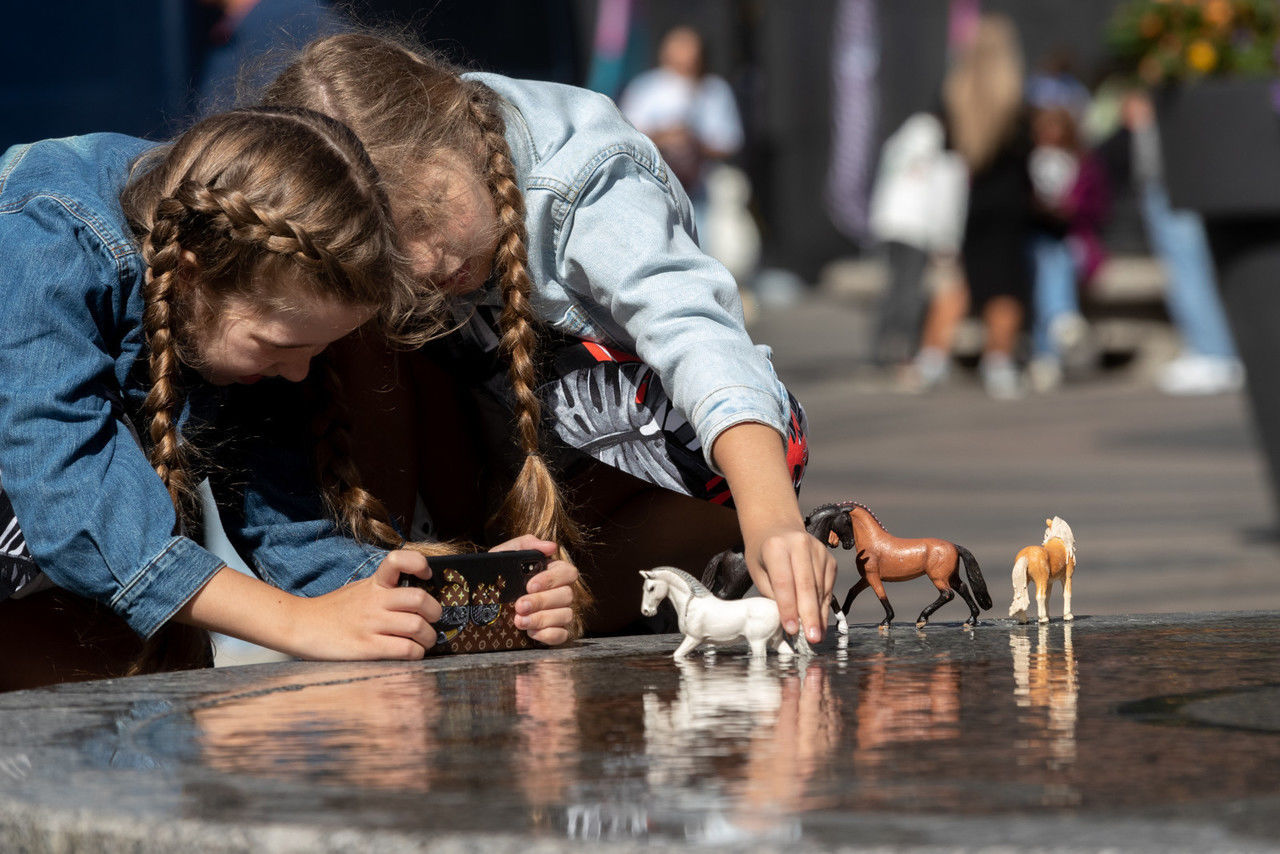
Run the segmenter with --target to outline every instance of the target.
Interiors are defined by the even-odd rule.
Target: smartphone
[[[547,557],[534,549],[437,556],[427,558],[432,575],[427,580],[408,574],[401,575],[399,586],[417,586],[432,592],[451,584],[460,584],[459,579],[472,591],[487,585],[495,589],[498,603],[513,602],[525,592],[528,579],[547,568]]]
[[[442,616],[436,623],[437,643],[429,652],[482,652],[530,648],[537,645],[525,633],[514,625],[514,603],[526,590],[529,579],[547,567],[547,557],[537,550],[516,550],[428,557],[432,575],[426,580],[404,573],[398,585],[422,587],[441,604]]]

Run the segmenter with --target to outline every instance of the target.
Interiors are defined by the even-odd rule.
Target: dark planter
[[[1166,180],[1173,205],[1196,210],[1204,217],[1218,275],[1218,284],[1239,353],[1247,373],[1247,389],[1261,448],[1267,460],[1273,496],[1280,508],[1280,118],[1277,114],[1277,82],[1269,80],[1222,80],[1180,85],[1161,92],[1156,99]]]
[[[1207,217],[1232,217],[1280,216],[1280,117],[1277,113],[1275,96],[1280,82],[1264,79],[1207,80],[1173,85],[1160,91],[1155,98],[1170,201],[1177,207],[1195,209]]]

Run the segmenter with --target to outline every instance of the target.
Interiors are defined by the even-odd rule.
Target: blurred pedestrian
[[[1034,266],[1032,356],[1028,371],[1031,384],[1038,392],[1053,389],[1062,381],[1064,357],[1071,351],[1078,351],[1087,340],[1088,326],[1080,310],[1079,290],[1089,283],[1106,258],[1101,232],[1110,208],[1110,192],[1105,169],[1098,157],[1083,144],[1075,115],[1066,104],[1044,103],[1033,111],[1033,146],[1029,165],[1035,196],[1035,225],[1030,243]]]
[[[1164,266],[1166,275],[1165,304],[1182,340],[1182,353],[1162,369],[1156,380],[1160,390],[1172,395],[1214,394],[1242,389],[1245,374],[1234,343],[1218,289],[1215,270],[1202,217],[1192,210],[1175,208],[1170,201],[1164,179],[1159,133],[1150,96],[1144,90],[1132,90],[1123,97],[1121,111],[1122,127],[1117,136],[1123,150],[1126,137],[1132,178],[1138,192],[1143,220],[1152,249]]]
[[[703,37],[690,26],[677,26],[664,35],[659,45],[657,67],[640,74],[625,87],[619,100],[621,112],[636,128],[653,140],[664,160],[681,183],[693,204],[699,237],[706,233],[707,195],[706,177],[712,167],[727,160],[741,149],[744,135],[739,111],[732,89],[724,78],[706,71]]]
[[[890,277],[878,308],[870,358],[880,367],[902,366],[909,362],[919,344],[922,320],[928,297],[925,286],[925,273],[934,256],[954,257],[958,251],[964,224],[969,176],[962,158],[946,148],[945,129],[940,119],[931,113],[916,113],[883,143],[869,207],[869,228],[884,257]]]
[[[1022,379],[1014,357],[1033,283],[1029,247],[1033,196],[1029,170],[1030,138],[1029,116],[1023,96],[1023,64],[1019,37],[1012,21],[1003,15],[983,14],[969,43],[963,45],[943,84],[944,113],[952,147],[963,157],[971,176],[961,257],[965,288],[947,287],[936,292],[915,366],[920,382],[928,386],[945,379],[955,327],[970,310],[982,317],[984,342],[979,369],[984,388],[995,399],[1009,399],[1022,394]]]

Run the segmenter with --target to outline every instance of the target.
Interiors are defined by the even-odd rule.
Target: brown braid
[[[501,236],[494,260],[504,304],[499,321],[502,352],[508,363],[508,374],[515,401],[516,429],[525,458],[498,514],[509,532],[527,531],[561,545],[560,556],[567,560],[567,551],[582,542],[579,528],[566,509],[566,503],[541,452],[541,401],[535,390],[537,385],[536,358],[538,343],[531,301],[532,282],[528,272],[527,237],[524,200],[520,191],[494,92],[476,83],[470,102],[472,119],[481,131],[481,138],[488,155],[486,178],[494,201]],[[575,587],[576,620],[569,633],[576,638],[583,632],[583,613],[591,606],[592,596],[580,578]]]
[[[450,215],[423,185],[422,174],[433,165],[469,164],[485,181],[495,205],[500,236],[494,261],[504,303],[499,323],[502,353],[506,359],[515,403],[515,425],[524,461],[494,520],[509,534],[531,533],[572,550],[581,537],[541,452],[541,403],[536,393],[537,337],[527,256],[524,200],[517,183],[496,93],[481,84],[462,79],[457,69],[437,57],[409,49],[391,39],[363,33],[349,33],[317,40],[266,90],[266,103],[297,105],[327,112],[356,131],[376,164],[394,203],[433,222]],[[575,594],[575,609],[581,614],[591,599],[581,584]]]
[[[218,325],[224,308],[232,298],[263,312],[291,309],[312,298],[378,309],[384,321],[418,311],[414,289],[392,238],[389,207],[373,164],[352,131],[324,115],[301,109],[240,110],[206,118],[169,146],[155,149],[138,162],[120,201],[140,245],[147,272],[144,288],[143,330],[149,350],[151,385],[143,406],[151,462],[173,501],[180,531],[195,519],[193,451],[177,427],[184,401],[182,364],[201,369],[201,344]],[[213,663],[208,633],[170,620],[148,642],[129,672],[154,672]]]

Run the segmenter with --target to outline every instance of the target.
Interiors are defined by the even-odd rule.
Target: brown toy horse
[[[941,593],[936,600],[922,610],[916,622],[918,628],[924,627],[933,613],[959,593],[969,607],[971,615],[964,625],[978,625],[979,607],[990,610],[992,602],[976,559],[966,548],[941,539],[906,539],[894,537],[886,531],[869,508],[856,502],[849,501],[817,507],[805,520],[810,534],[832,547],[856,548],[856,567],[861,577],[849,591],[841,607],[832,596],[831,607],[836,613],[840,633],[847,633],[847,615],[856,596],[870,585],[884,607],[885,619],[878,625],[887,629],[895,616],[884,590],[883,582],[911,580],[926,574]],[[960,578],[960,565],[962,560],[972,593]]]

